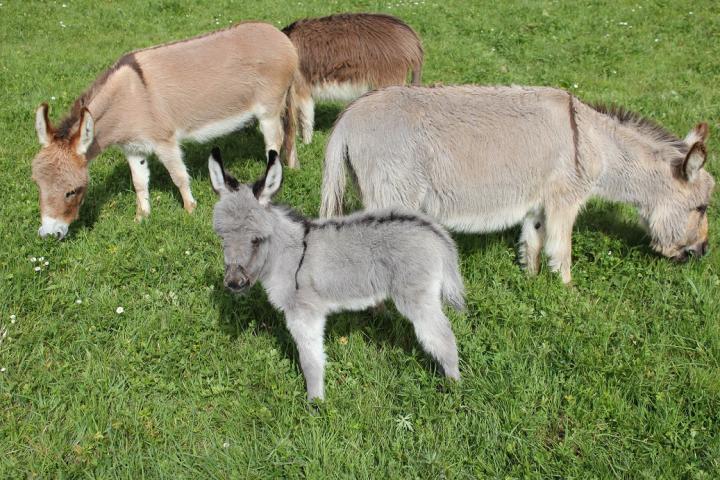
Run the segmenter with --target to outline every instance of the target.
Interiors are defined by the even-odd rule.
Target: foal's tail
[[[443,262],[443,274],[441,286],[441,294],[444,301],[456,310],[461,311],[465,309],[465,291],[462,277],[459,270],[458,257],[457,251],[453,244],[452,251],[448,251]]]
[[[327,218],[341,214],[346,180],[347,144],[337,122],[331,135],[326,148],[323,173],[322,200],[320,208],[320,217]]]
[[[298,167],[297,154],[295,148],[295,142],[297,131],[297,126],[296,85],[301,75],[298,69],[295,73],[292,83],[288,89],[285,102],[285,110],[283,116],[283,130],[284,134],[282,152],[283,150],[286,163],[290,168],[294,168]]]

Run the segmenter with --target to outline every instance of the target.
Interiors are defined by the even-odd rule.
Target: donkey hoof
[[[305,144],[309,144],[312,142],[313,134],[312,132],[308,133],[303,133],[302,137],[304,145]]]
[[[184,209],[190,214],[192,214],[196,208],[197,207],[197,203],[196,201],[192,201],[184,204]]]
[[[137,209],[136,211],[135,220],[137,223],[141,223],[145,220],[150,216],[150,211],[148,210]]]

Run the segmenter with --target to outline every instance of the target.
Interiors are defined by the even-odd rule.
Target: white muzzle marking
[[[42,217],[42,224],[38,231],[39,236],[43,238],[50,236],[55,236],[60,240],[64,238],[68,231],[69,225],[61,220],[56,219],[52,217]]]

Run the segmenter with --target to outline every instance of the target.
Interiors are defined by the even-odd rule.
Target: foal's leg
[[[180,191],[183,200],[184,208],[188,213],[192,213],[197,205],[192,195],[190,188],[190,179],[185,165],[182,158],[182,152],[178,143],[159,144],[155,150],[159,159],[164,165],[170,174],[173,181]]]
[[[575,205],[556,205],[550,206],[546,205],[545,210],[546,233],[545,246],[545,251],[549,258],[549,265],[552,271],[559,273],[564,284],[568,284],[571,280],[571,252],[572,232],[573,226],[579,210],[580,204]]]
[[[524,220],[519,242],[519,260],[530,276],[538,275],[540,269],[541,251],[545,237],[545,219],[541,211],[533,210],[527,214]]]
[[[323,348],[323,341],[325,321],[325,316],[304,312],[286,312],[286,323],[298,350],[301,367],[306,381],[308,400],[319,399],[324,400],[324,374],[325,356]]]
[[[150,174],[146,156],[139,154],[126,152],[126,156],[131,170],[132,178],[136,194],[136,213],[135,220],[140,221],[149,216],[151,209],[149,199],[149,178]]]
[[[460,380],[459,363],[456,341],[449,321],[442,310],[439,291],[424,293],[421,298],[394,299],[397,309],[412,322],[418,340],[425,350],[441,365],[446,376],[455,380]]]

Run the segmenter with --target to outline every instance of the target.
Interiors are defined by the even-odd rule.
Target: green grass
[[[449,386],[418,347],[409,325],[392,310],[333,316],[327,334],[327,401],[316,410],[308,408],[294,346],[282,322],[258,285],[247,297],[235,298],[222,291],[222,253],[210,223],[214,198],[205,168],[209,145],[188,145],[185,151],[199,208],[187,216],[167,172],[153,161],[151,182],[152,216],[144,225],[133,222],[135,199],[128,166],[117,149],[108,150],[92,164],[90,189],[81,216],[65,242],[43,241],[36,236],[39,219],[36,188],[29,179],[30,162],[38,148],[33,126],[34,107],[47,100],[56,120],[91,81],[125,51],[194,35],[243,19],[264,19],[280,27],[300,17],[343,11],[384,11],[401,16],[422,35],[426,51],[425,82],[542,84],[569,88],[583,100],[617,102],[653,118],[681,136],[702,119],[711,123],[709,169],[717,174],[720,103],[720,18],[714,1],[462,2],[457,0],[328,2],[206,1],[42,2],[3,0],[0,12],[0,322],[9,332],[0,350],[0,478],[77,478],[411,477],[716,478],[720,475],[720,262],[717,194],[710,209],[712,251],[704,260],[680,266],[654,256],[630,208],[593,201],[581,215],[574,233],[574,288],[565,288],[545,267],[537,279],[527,279],[516,264],[517,229],[491,236],[457,235],[467,289],[468,312],[451,316],[460,347],[462,382]],[[302,170],[288,172],[280,200],[314,216],[318,211],[323,148],[339,106],[321,106],[315,141],[299,149]],[[219,140],[232,172],[249,182],[262,172],[262,140],[255,128]],[[42,256],[50,263],[37,274],[29,258]]]

